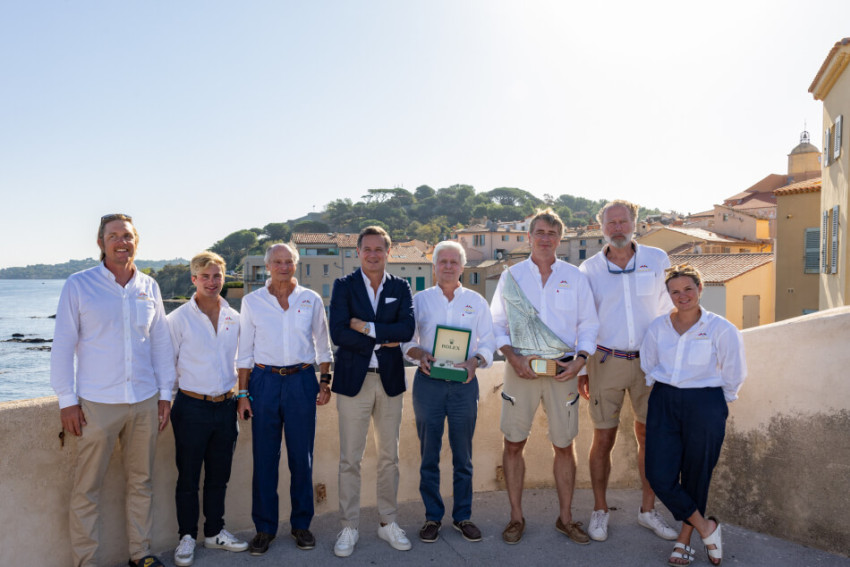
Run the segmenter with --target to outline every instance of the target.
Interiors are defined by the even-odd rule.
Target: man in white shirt
[[[239,315],[221,296],[226,268],[224,258],[212,252],[206,251],[195,256],[190,262],[191,278],[197,289],[190,300],[168,315],[168,319],[176,360],[178,390],[172,409],[171,418],[175,441],[175,453],[178,475],[175,497],[180,541],[174,556],[175,565],[182,567],[192,565],[198,530],[199,510],[198,494],[201,469],[205,469],[203,497],[205,547],[240,552],[248,549],[248,543],[239,540],[224,528],[225,493],[230,476],[233,454],[237,440],[236,401],[233,391],[237,377],[235,361],[238,343]]]
[[[644,468],[647,404],[651,388],[646,385],[639,358],[639,350],[648,326],[657,317],[670,311],[672,305],[664,284],[664,270],[670,266],[667,254],[662,250],[637,244],[633,239],[638,211],[638,205],[622,200],[615,200],[605,205],[597,217],[607,243],[602,250],[581,265],[580,270],[587,275],[592,290],[600,324],[596,354],[587,362],[586,374],[579,377],[580,394],[589,401],[589,413],[595,428],[589,459],[591,480],[594,496],[594,506],[588,531],[589,536],[596,541],[607,540],[609,514],[606,493],[611,470],[611,455],[615,443],[626,390],[628,391],[635,418],[634,429],[638,447],[638,464],[642,485],[642,505],[638,512],[638,523],[665,540],[676,539],[677,533],[655,509],[655,495],[646,479]]]
[[[102,565],[105,559],[98,557],[100,534],[99,498],[108,463],[117,442],[121,443],[126,475],[126,519],[130,564],[151,567],[162,565],[150,552],[153,522],[151,477],[157,436],[168,424],[175,373],[172,347],[159,288],[154,280],[138,270],[134,264],[138,235],[130,216],[112,213],[101,218],[97,239],[101,254],[101,265],[69,276],[59,299],[51,358],[51,384],[58,397],[63,428],[79,438],[75,476],[71,495],[69,524],[73,564],[78,567]]]
[[[567,345],[573,348],[576,354],[556,361],[558,373],[554,376],[538,376],[530,367],[531,357],[514,352],[503,290],[507,274],[502,275],[495,291],[491,306],[496,344],[507,360],[502,396],[501,429],[504,435],[503,467],[511,510],[510,520],[502,535],[507,544],[516,544],[521,540],[525,527],[521,501],[525,468],[523,449],[530,434],[534,416],[542,400],[549,423],[549,436],[554,448],[553,472],[559,500],[559,515],[555,522],[556,529],[578,544],[588,544],[589,540],[580,523],[572,520],[571,503],[574,490],[576,465],[573,441],[578,432],[578,393],[576,376],[594,350],[598,323],[588,282],[578,268],[556,258],[556,251],[563,233],[563,221],[550,209],[536,213],[530,224],[529,236],[532,252],[528,259],[510,268],[511,273],[543,323]]]
[[[350,274],[335,281],[330,306],[330,325],[333,342],[338,346],[333,389],[337,396],[340,437],[339,494],[342,529],[337,538],[333,553],[340,557],[350,556],[359,538],[360,493],[361,485],[360,467],[370,423],[374,426],[378,454],[376,491],[380,523],[377,534],[396,550],[411,550],[411,544],[397,522],[398,464],[398,446],[405,385],[405,374],[400,343],[412,339],[415,323],[409,284],[403,279],[387,273],[385,269],[392,241],[384,229],[372,226],[363,228],[358,237],[357,251],[361,266]]]
[[[471,521],[473,488],[472,441],[476,426],[479,392],[476,370],[491,365],[495,348],[491,316],[486,299],[474,291],[464,288],[459,280],[466,262],[466,255],[462,246],[455,241],[443,241],[434,246],[433,257],[436,285],[414,296],[416,331],[412,341],[401,345],[406,357],[420,366],[414,377],[413,402],[421,459],[419,488],[425,507],[426,520],[419,533],[420,540],[426,543],[437,542],[445,508],[440,492],[440,457],[445,426],[448,421],[448,438],[452,453],[453,475],[453,494],[452,525],[468,541],[482,541],[481,530]],[[435,361],[434,348],[438,325],[469,331],[466,359],[457,363],[458,376],[450,380],[433,377],[430,369]]]
[[[286,244],[275,244],[266,250],[265,263],[269,278],[264,287],[245,296],[242,302],[240,325],[239,353],[237,361],[239,386],[237,412],[242,419],[252,418],[253,450],[252,518],[257,532],[250,544],[250,555],[263,555],[277,534],[279,513],[278,486],[281,441],[285,438],[291,481],[290,489],[291,509],[290,519],[291,533],[299,549],[307,550],[315,548],[315,539],[309,528],[314,512],[313,499],[312,468],[317,406],[326,404],[330,398],[330,367],[332,356],[324,308],[321,297],[315,292],[299,285],[295,276],[299,255],[295,248]],[[320,364],[321,385],[316,379],[313,363]]]

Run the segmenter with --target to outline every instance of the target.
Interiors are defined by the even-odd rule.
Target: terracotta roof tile
[[[818,177],[791,184],[773,191],[776,196],[815,192],[819,192],[822,187],[822,177]]]
[[[399,263],[430,264],[431,262],[423,251],[414,245],[404,244],[396,244],[391,248],[390,253],[387,259],[388,263]]]
[[[743,254],[670,254],[669,258],[672,265],[688,263],[698,269],[702,275],[705,283],[710,284],[719,284],[727,282],[741,275],[775,260],[773,253],[745,253]]]

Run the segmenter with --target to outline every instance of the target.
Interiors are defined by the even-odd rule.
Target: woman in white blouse
[[[735,400],[746,374],[742,334],[726,319],[703,309],[699,304],[702,286],[700,273],[687,263],[667,269],[665,280],[674,308],[669,314],[657,318],[648,329],[640,351],[641,366],[646,374],[647,385],[654,385],[649,401],[646,441],[646,476],[657,495],[677,520],[682,521],[682,527],[668,562],[670,566],[689,565],[694,558],[694,550],[689,545],[694,529],[700,535],[710,562],[718,566],[722,560],[721,524],[713,517],[705,515],[711,476],[720,454],[728,412],[727,403]]]

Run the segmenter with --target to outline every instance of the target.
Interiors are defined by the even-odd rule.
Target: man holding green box
[[[440,492],[440,453],[445,424],[448,419],[449,439],[453,457],[453,526],[467,541],[481,541],[481,532],[470,519],[473,488],[472,481],[472,440],[476,424],[479,388],[475,373],[477,369],[492,364],[495,342],[488,303],[481,295],[462,286],[459,279],[466,261],[464,249],[457,242],[443,241],[434,248],[433,261],[437,285],[419,293],[413,298],[416,326],[413,340],[403,345],[406,358],[420,365],[415,376],[412,396],[421,455],[420,478],[420,491],[426,511],[426,520],[419,533],[420,540],[427,543],[437,541],[445,508]]]

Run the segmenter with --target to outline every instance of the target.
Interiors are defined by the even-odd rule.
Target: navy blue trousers
[[[645,465],[646,477],[655,493],[677,520],[684,521],[698,510],[704,517],[706,508],[712,472],[718,460],[725,435],[725,426],[728,415],[728,407],[721,388],[680,388],[656,382],[650,395],[646,427],[646,452]]]
[[[431,378],[417,370],[412,394],[417,432],[420,442],[421,465],[420,470],[420,493],[426,510],[426,520],[441,522],[446,511],[440,492],[440,456],[445,424],[448,420],[448,430],[453,466],[453,520],[458,522],[470,519],[473,488],[472,442],[477,418],[479,387],[477,378],[468,384]]]
[[[199,483],[202,465],[205,472],[203,491],[204,535],[210,537],[217,535],[224,527],[225,496],[227,484],[230,478],[233,454],[238,435],[236,421],[236,398],[217,403],[192,398],[178,391],[171,413],[172,428],[175,439],[175,456],[178,473],[175,497],[179,534],[181,538],[187,534],[197,539],[199,514]]]
[[[279,500],[277,491],[282,440],[285,439],[290,477],[290,494],[291,506],[290,523],[292,529],[309,529],[314,512],[312,478],[312,465],[316,424],[316,399],[319,392],[319,385],[312,366],[285,377],[256,366],[252,371],[248,389],[253,399],[251,403],[253,414],[252,424],[254,465],[252,487],[252,516],[256,531],[276,535],[279,521]]]

